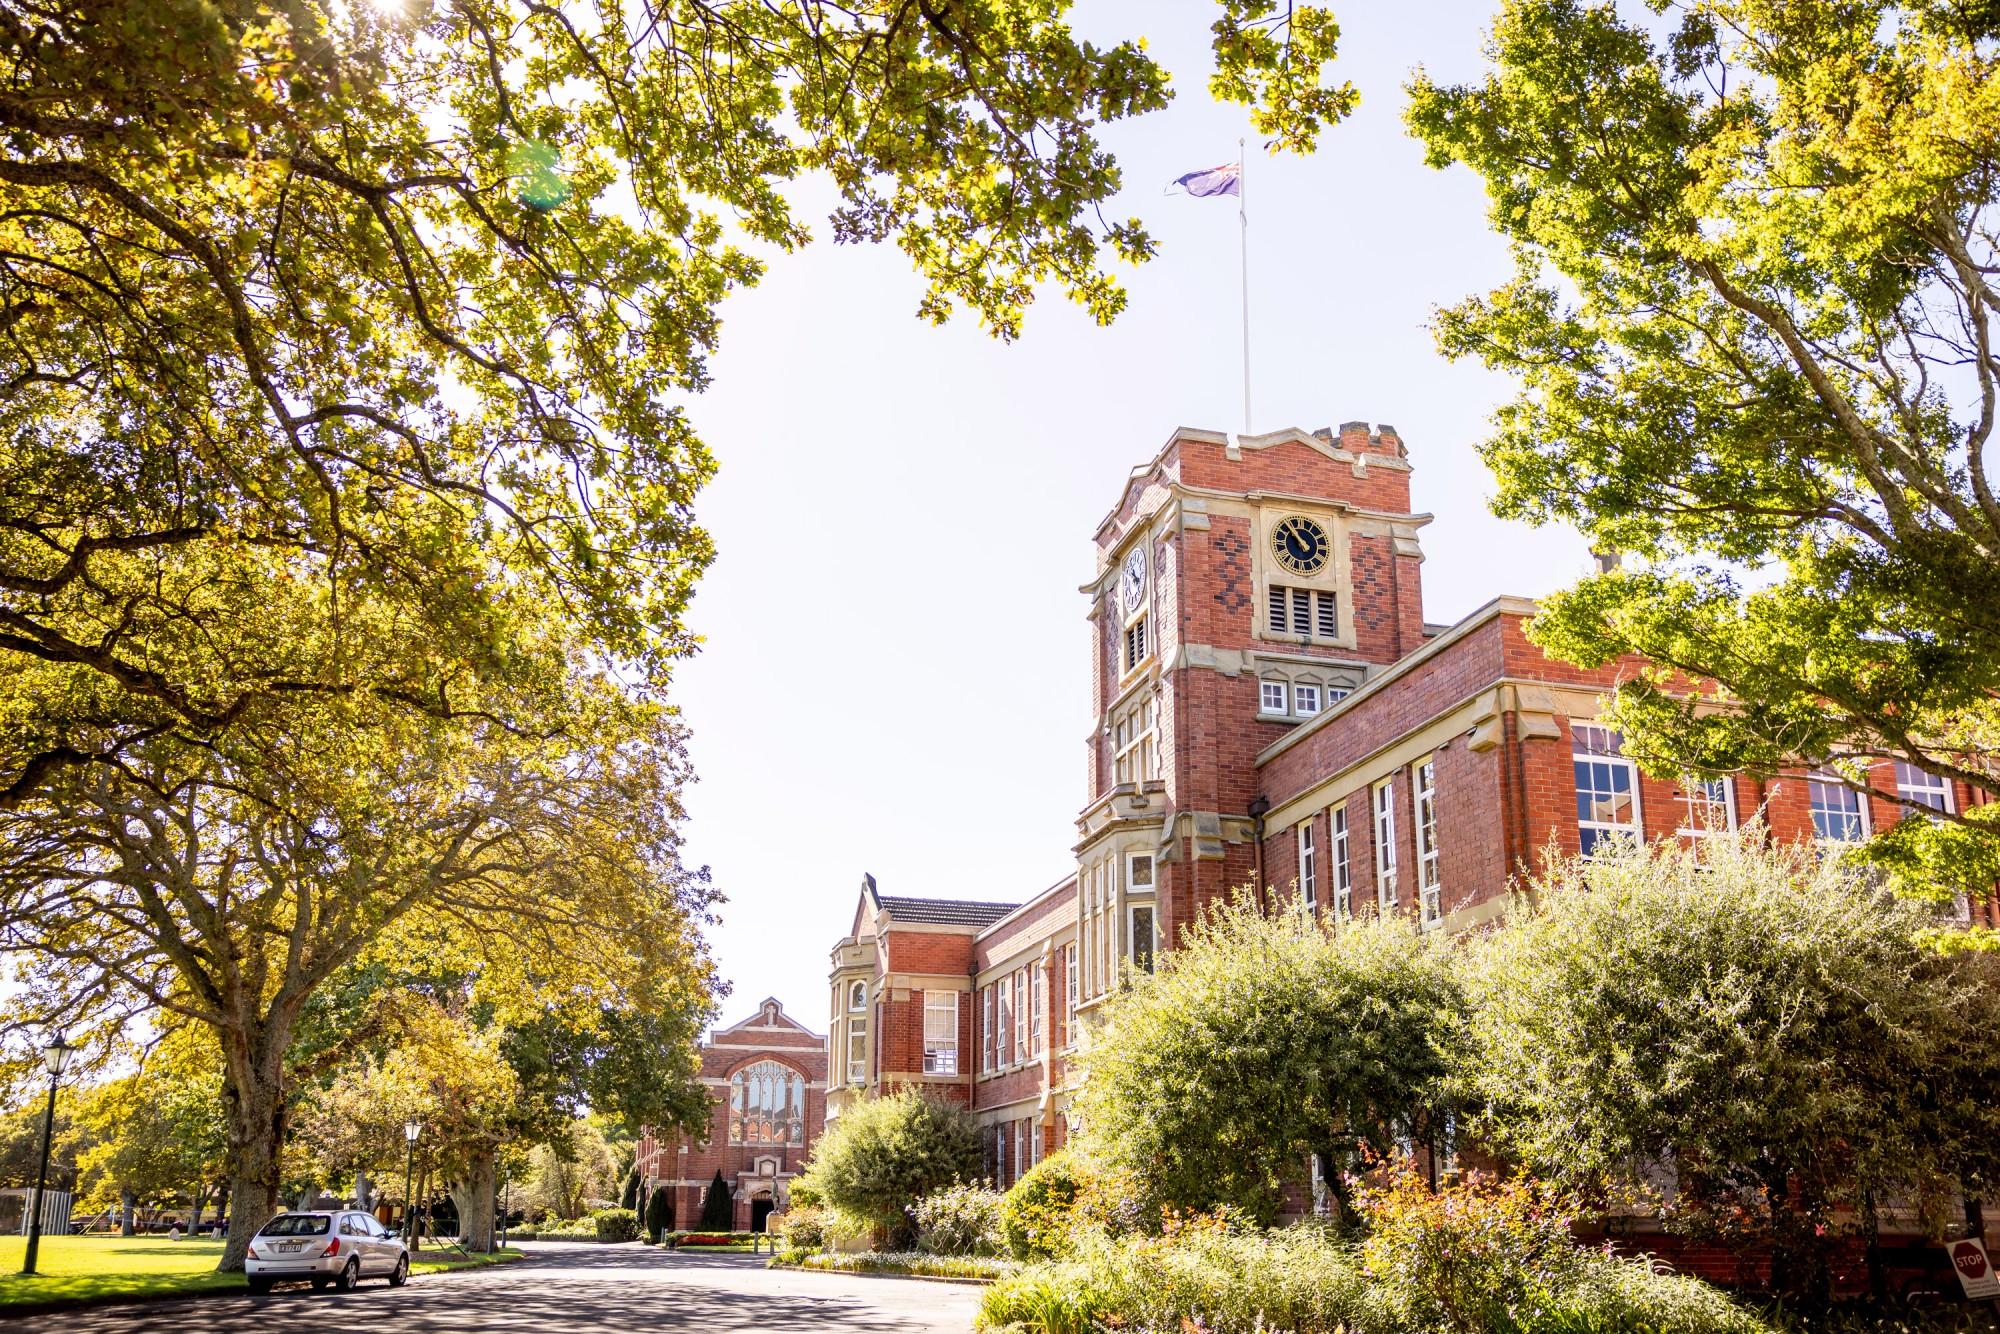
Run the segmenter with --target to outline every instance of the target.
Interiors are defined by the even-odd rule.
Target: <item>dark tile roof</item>
[[[1020,906],[1016,904],[884,896],[878,896],[878,901],[893,919],[907,923],[957,925],[979,928],[995,922]]]

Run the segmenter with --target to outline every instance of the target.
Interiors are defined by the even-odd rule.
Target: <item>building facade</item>
[[[1697,839],[1759,815],[1777,838],[1855,843],[1919,805],[1942,809],[1980,794],[1901,766],[1881,764],[1872,781],[1911,806],[1860,793],[1831,774],[1666,782],[1643,776],[1599,717],[1603,696],[1644,664],[1635,659],[1586,670],[1547,658],[1525,635],[1535,604],[1503,595],[1449,626],[1423,619],[1420,533],[1431,517],[1411,511],[1409,454],[1393,427],[1354,422],[1335,430],[1240,436],[1182,428],[1151,462],[1134,469],[1096,533],[1096,577],[1084,587],[1092,630],[1093,715],[1071,875],[1017,906],[884,896],[866,879],[852,930],[833,950],[830,1116],[854,1100],[909,1083],[935,1085],[972,1106],[992,1134],[992,1167],[1005,1185],[1066,1135],[1067,1052],[1128,967],[1147,971],[1209,903],[1247,886],[1268,902],[1295,894],[1336,922],[1376,914],[1407,916],[1414,931],[1461,931],[1498,920],[1517,882],[1550,846],[1574,855],[1612,837]],[[1974,921],[1997,922],[1991,900],[1961,906]]]
[[[787,1208],[790,1182],[800,1172],[824,1124],[827,1089],[827,1039],[789,1017],[776,999],[766,998],[752,1017],[712,1033],[701,1049],[701,1082],[712,1094],[712,1119],[705,1137],[641,1135],[635,1158],[646,1200],[661,1185],[670,1191],[673,1227],[685,1230],[699,1226],[705,1197],[719,1171],[732,1197],[733,1231],[764,1231],[766,1218]]]

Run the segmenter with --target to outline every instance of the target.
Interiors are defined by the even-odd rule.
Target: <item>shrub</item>
[[[707,1190],[699,1223],[701,1229],[715,1231],[728,1231],[734,1226],[734,1203],[728,1186],[719,1168]]]
[[[911,1088],[892,1096],[863,1102],[840,1116],[820,1139],[804,1172],[807,1186],[826,1206],[907,1238],[915,1231],[907,1212],[917,1201],[939,1189],[974,1177],[984,1164],[984,1145],[977,1123],[965,1108]]]
[[[652,1192],[646,1206],[645,1219],[646,1231],[657,1244],[665,1233],[672,1229],[673,1215],[672,1196],[667,1186],[656,1186]]]
[[[1425,1134],[1446,1104],[1467,1003],[1446,944],[1411,932],[1404,921],[1353,922],[1335,931],[1302,909],[1267,915],[1246,897],[1209,908],[1155,973],[1114,994],[1079,1062],[1083,1152],[1091,1161],[1131,1177],[1147,1207],[1206,1213],[1225,1205],[1271,1223],[1311,1154],[1323,1159],[1324,1176],[1338,1193],[1364,1148],[1384,1157],[1394,1149],[1399,1126]]]
[[[1331,1245],[1310,1230],[1236,1233],[1212,1218],[1177,1226],[1161,1238],[1133,1235],[1114,1240],[1099,1233],[1080,1233],[1069,1258],[1034,1265],[993,1285],[984,1295],[977,1322],[982,1329],[1017,1324],[1042,1334],[1089,1334],[1106,1327],[1167,1330],[1198,1329],[1218,1334],[1277,1329],[1302,1334],[1384,1330],[1384,1324],[1373,1312],[1367,1283],[1351,1250]]]
[[[786,1213],[771,1219],[769,1225],[783,1240],[788,1250],[817,1252],[823,1248],[829,1238],[827,1214],[819,1208],[794,1204]]]
[[[1090,1183],[1087,1170],[1067,1148],[1048,1157],[1025,1173],[1001,1199],[999,1213],[1005,1245],[1017,1259],[1046,1259],[1063,1251],[1074,1225],[1080,1198]]]
[[[1770,1334],[1772,1328],[1709,1285],[1580,1248],[1550,1255],[1551,1234],[1532,1218],[1492,1224],[1512,1240],[1488,1251],[1475,1271],[1510,1291],[1542,1290],[1545,1302],[1461,1306],[1457,1323],[1439,1317],[1435,1284],[1451,1260],[1435,1251],[1415,1259],[1400,1252],[1409,1235],[1364,1259],[1361,1251],[1314,1228],[1243,1232],[1210,1217],[1174,1225],[1163,1236],[1130,1235],[1116,1240],[1086,1229],[1067,1258],[1035,1264],[995,1283],[983,1296],[977,1323],[982,1330],[1016,1326],[1036,1334],[1094,1334],[1102,1329],[1197,1330],[1212,1334],[1281,1330],[1294,1334],[1423,1334],[1471,1328],[1485,1334]],[[1521,1274],[1513,1265],[1554,1260],[1544,1275]],[[1462,1222],[1455,1225],[1461,1238],[1478,1236]],[[1378,1236],[1397,1227],[1388,1219]]]
[[[604,1242],[626,1242],[636,1240],[639,1234],[637,1222],[631,1210],[623,1208],[597,1210],[592,1216],[597,1240]]]
[[[917,1249],[929,1254],[955,1256],[990,1256],[998,1253],[1002,1243],[1000,1214],[1001,1194],[989,1187],[975,1184],[960,1184],[936,1191],[920,1200],[910,1211],[917,1228]]]
[[[1366,1274],[1379,1285],[1403,1327],[1469,1333],[1530,1327],[1562,1304],[1562,1295],[1578,1288],[1588,1258],[1573,1242],[1565,1203],[1546,1187],[1526,1180],[1499,1182],[1475,1172],[1434,1192],[1405,1159],[1394,1166],[1385,1185],[1362,1188],[1358,1198],[1371,1226],[1360,1252]]]
[[[1965,1039],[2000,1025],[2000,957],[1933,949],[1934,909],[1888,896],[1863,871],[1807,848],[1767,844],[1757,827],[1702,838],[1698,854],[1672,840],[1587,862],[1559,861],[1539,886],[1539,902],[1478,945],[1467,969],[1476,1001],[1469,1093],[1501,1111],[1488,1129],[1509,1157],[1540,1177],[1580,1191],[1644,1191],[1646,1163],[1682,1163],[1669,1229],[1769,1249],[1774,1290],[1823,1302],[1836,1256],[1867,1223],[1874,1202],[1902,1194],[1940,1226],[1956,1208],[1951,1192],[2000,1178],[2000,1047]]]

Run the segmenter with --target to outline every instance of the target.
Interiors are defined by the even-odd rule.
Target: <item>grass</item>
[[[11,1306],[94,1301],[109,1298],[166,1296],[248,1291],[243,1274],[215,1272],[224,1242],[186,1239],[176,1243],[158,1235],[129,1238],[52,1236],[42,1238],[36,1276],[19,1275],[25,1249],[25,1238],[0,1236],[0,1312]],[[426,1249],[413,1256],[412,1271],[421,1274],[453,1271],[519,1259],[524,1253],[511,1249],[484,1256],[463,1257],[454,1252]]]
[[[943,1256],[917,1252],[871,1252],[857,1253],[782,1253],[773,1259],[772,1266],[795,1265],[800,1268],[838,1272],[902,1274],[921,1277],[995,1280],[1010,1276],[1022,1267],[1017,1262],[1003,1257]]]

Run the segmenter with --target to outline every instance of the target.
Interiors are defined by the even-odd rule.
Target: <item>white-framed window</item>
[[[1844,784],[1838,775],[1828,771],[1818,771],[1808,777],[1809,808],[1817,840],[1827,843],[1859,843],[1867,836],[1866,808],[1859,793]]]
[[[1267,625],[1273,633],[1335,640],[1339,635],[1336,596],[1330,592],[1271,585],[1267,593]]]
[[[1942,777],[1932,774],[1901,761],[1896,761],[1894,767],[1898,794],[1905,802],[1914,802],[1940,814],[1953,811],[1949,781]]]
[[[1350,920],[1352,911],[1351,844],[1346,805],[1342,804],[1330,811],[1330,866],[1333,882],[1333,906],[1337,922]]]
[[[1636,764],[1622,756],[1622,737],[1615,730],[1596,724],[1576,723],[1572,725],[1573,754],[1580,851],[1585,857],[1609,846],[1613,840],[1637,841],[1641,833]]]
[[[1028,1124],[1026,1119],[1014,1121],[1013,1149],[1014,1155],[1014,1178],[1017,1182],[1028,1169]]]
[[[1029,982],[1029,1059],[1039,1058],[1043,1051],[1045,1005],[1046,991],[1044,970],[1038,965],[1031,965],[1028,970]]]
[[[1131,893],[1152,893],[1154,886],[1154,862],[1151,854],[1132,854],[1128,860],[1128,888]]]
[[[1031,1126],[1030,1167],[1037,1165],[1041,1162],[1044,1156],[1044,1128],[1040,1121],[1035,1121]]]
[[[1079,1000],[1078,949],[1076,944],[1072,943],[1065,946],[1063,959],[1065,999],[1061,1042],[1066,1047],[1074,1043],[1075,1010]]]
[[[1260,711],[1269,714],[1286,714],[1288,710],[1288,692],[1287,683],[1283,681],[1263,680],[1260,684]]]
[[[1011,977],[1004,977],[996,983],[998,1016],[996,1035],[996,1046],[998,1065],[1003,1068],[1014,1063],[1015,1057],[1012,1038],[1014,1008]]]
[[[1006,1150],[1007,1128],[1005,1123],[995,1123],[992,1147],[992,1174],[997,1184],[1004,1186],[1006,1182]]]
[[[1145,782],[1159,777],[1157,750],[1156,707],[1149,691],[1120,711],[1111,724],[1113,751],[1113,782],[1117,784]]]
[[[1435,758],[1431,757],[1418,762],[1412,769],[1413,804],[1414,809],[1420,915],[1425,926],[1442,922],[1440,858],[1438,827]]]
[[[1294,712],[1298,715],[1308,717],[1320,711],[1321,690],[1317,684],[1294,684],[1293,689]]]
[[[993,985],[982,987],[982,1047],[981,1051],[982,1071],[991,1071],[995,1065],[995,998]]]
[[[1706,778],[1688,774],[1682,782],[1682,802],[1684,809],[1684,821],[1680,834],[1696,837],[1733,830],[1738,826],[1733,783],[1728,777]]]
[[[1013,1055],[1015,1063],[1025,1063],[1029,1058],[1030,1008],[1028,1002],[1028,971],[1025,967],[1015,970],[1011,982],[1013,993],[1015,1027]]]
[[[1374,861],[1378,906],[1385,912],[1398,904],[1397,867],[1393,781],[1386,779],[1374,785],[1371,795],[1373,815]]]
[[[866,989],[866,983],[855,982],[850,992],[850,1013],[847,1019],[847,1082],[852,1085],[866,1084],[868,1071],[867,1031],[868,1027]]]
[[[1155,950],[1155,917],[1153,907],[1149,904],[1132,906],[1129,910],[1130,938],[1130,956],[1133,969],[1149,973],[1153,971]]]
[[[1309,819],[1297,829],[1298,851],[1298,891],[1302,902],[1316,911],[1318,907],[1318,871],[1313,820]]]
[[[958,992],[927,989],[924,993],[924,1072],[928,1074],[958,1074],[958,1034],[959,996]]]
[[[1131,623],[1125,630],[1125,656],[1124,669],[1129,672],[1135,668],[1148,657],[1147,619],[1142,616]]]

